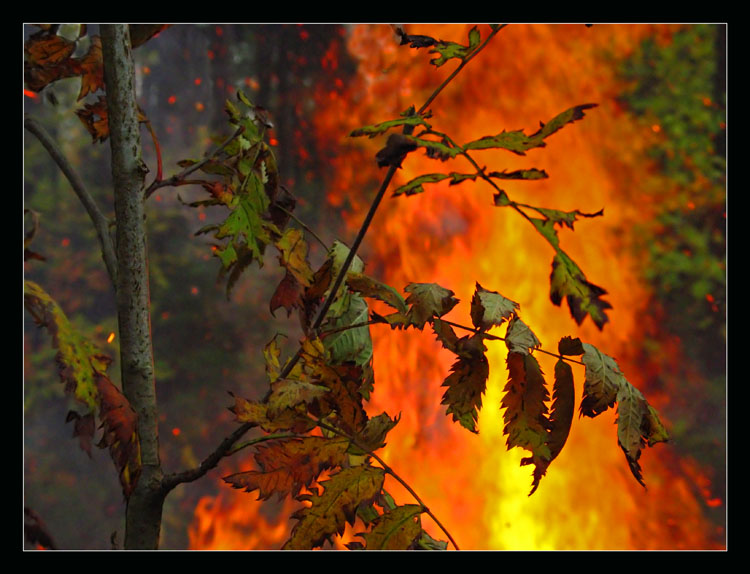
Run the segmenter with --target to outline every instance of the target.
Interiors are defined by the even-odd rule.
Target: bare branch
[[[103,259],[114,289],[117,283],[117,260],[113,243],[109,231],[109,221],[99,208],[70,162],[63,154],[61,149],[44,127],[33,117],[25,116],[24,126],[27,130],[36,136],[66,177],[86,210],[95,228],[100,243]]]

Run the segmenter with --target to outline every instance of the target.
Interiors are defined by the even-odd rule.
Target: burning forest
[[[131,26],[136,94],[146,174],[144,178],[158,450],[164,496],[158,548],[198,550],[357,549],[567,550],[726,550],[726,254],[725,25],[414,25],[179,25],[147,30]],[[102,50],[97,28],[26,27],[25,227],[24,468],[26,548],[101,549],[127,547],[125,513],[148,465],[148,451],[128,448],[127,393],[118,378],[120,341],[114,295],[95,232],[66,178],[38,142],[36,117],[109,215],[112,211],[106,107],[94,72]],[[68,367],[63,341],[86,352],[94,376],[90,384]],[[99,434],[110,455],[91,447]]]

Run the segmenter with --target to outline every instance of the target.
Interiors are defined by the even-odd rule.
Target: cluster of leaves
[[[498,187],[496,180],[536,180],[548,177],[545,171],[534,168],[511,171],[487,171],[476,163],[469,153],[473,150],[501,149],[523,156],[528,150],[545,146],[545,140],[568,124],[584,118],[584,110],[592,108],[596,104],[584,104],[568,109],[540,126],[536,132],[528,135],[521,130],[507,131],[491,136],[487,136],[459,145],[447,135],[436,130],[427,122],[431,114],[415,114],[413,108],[406,111],[399,118],[354,130],[350,135],[354,137],[367,136],[373,138],[395,128],[406,127],[420,130],[413,134],[390,134],[385,147],[377,155],[379,165],[400,165],[408,153],[423,147],[428,157],[439,160],[451,159],[461,156],[467,159],[475,171],[469,172],[432,173],[415,177],[394,191],[393,196],[423,194],[425,185],[448,180],[449,185],[456,185],[468,180],[473,181],[480,179],[495,187],[494,206],[513,208],[529,221],[555,251],[550,278],[550,299],[558,307],[564,298],[567,302],[572,316],[579,325],[588,315],[600,330],[608,321],[606,310],[612,306],[602,298],[607,293],[603,288],[588,281],[582,270],[560,246],[557,227],[574,229],[574,224],[580,217],[591,218],[603,215],[603,210],[593,213],[586,213],[578,210],[566,211],[534,206],[512,201],[504,190]]]
[[[298,353],[282,363],[278,335],[266,345],[264,354],[270,389],[262,401],[236,397],[231,409],[239,423],[261,429],[266,435],[252,441],[256,469],[224,477],[233,487],[258,494],[260,499],[291,496],[306,503],[294,516],[296,523],[284,549],[308,549],[321,546],[359,519],[366,529],[358,534],[364,541],[349,544],[354,549],[445,548],[447,543],[434,540],[423,530],[419,518],[428,511],[413,491],[418,504],[397,505],[384,489],[386,475],[401,480],[376,453],[399,420],[384,412],[371,418],[364,407],[374,386],[369,325],[382,324],[394,329],[423,329],[429,324],[443,347],[457,356],[444,383],[442,402],[453,419],[474,434],[489,374],[485,340],[498,338],[488,331],[507,322],[508,378],[502,401],[508,448],[520,447],[531,452],[521,465],[534,464],[532,494],[567,440],[575,408],[573,374],[566,357],[582,355],[586,373],[580,414],[593,417],[618,404],[618,439],[634,477],[643,483],[639,460],[643,448],[668,439],[655,410],[625,378],[614,360],[592,346],[566,336],[560,343],[551,397],[534,351],[542,344],[518,315],[519,304],[478,284],[471,303],[472,334],[459,338],[453,327],[461,327],[442,318],[459,303],[451,290],[433,283],[409,283],[403,293],[364,273],[364,263],[355,255],[347,269],[343,269],[350,250],[341,242],[334,243],[322,265],[314,271],[306,259],[308,249],[302,232],[294,228],[269,233],[281,255],[278,259],[287,272],[271,301],[272,312],[281,307],[298,314],[304,333]],[[533,179],[547,176],[540,170],[485,173],[468,156],[469,150],[499,148],[523,155],[527,149],[544,146],[544,139],[566,125],[583,117],[587,104],[561,113],[530,136],[520,132],[504,132],[459,146],[427,124],[428,114],[416,114],[412,108],[394,120],[356,130],[352,135],[373,137],[401,127],[404,133],[391,135],[377,157],[379,165],[399,166],[408,154],[422,146],[430,157],[441,159],[463,155],[476,167],[476,173],[421,176],[395,191],[395,195],[420,193],[424,184],[450,178],[453,184],[469,179]],[[574,318],[580,323],[588,313],[600,328],[606,323],[604,290],[588,282],[578,267],[560,248],[555,224],[571,227],[578,217],[596,217],[599,213],[566,212],[514,203],[498,188],[495,205],[511,205],[522,213],[554,247],[551,299],[557,304],[566,296]],[[404,42],[416,47],[434,46],[442,55],[460,52],[457,48],[428,38],[403,35]],[[385,316],[369,310],[366,299],[379,300],[394,310]],[[472,30],[469,46],[460,58],[465,58],[480,41]],[[545,219],[527,215],[531,209]],[[334,294],[332,285],[341,285]]]
[[[75,112],[95,141],[104,142],[109,135],[106,100],[103,94],[105,88],[104,83],[101,39],[97,36],[87,37],[87,25],[78,25],[74,38],[61,34],[60,25],[39,25],[40,30],[30,36],[25,45],[24,80],[28,89],[38,93],[55,81],[68,78],[79,77],[81,85],[77,100],[81,101],[88,96],[99,94],[95,100],[86,103]],[[141,45],[164,29],[166,25],[149,25],[130,25],[132,48]],[[88,49],[82,57],[74,56],[88,40]],[[140,111],[139,120],[143,122],[149,121]]]
[[[97,446],[108,449],[119,474],[124,496],[129,496],[136,484],[141,470],[140,446],[136,430],[136,414],[125,397],[105,373],[112,360],[74,329],[61,309],[54,301],[38,284],[27,280],[24,286],[24,305],[39,327],[47,328],[52,338],[52,344],[57,350],[56,361],[60,378],[74,405],[66,417],[66,422],[74,421],[74,436],[78,437],[81,448],[91,456],[91,447],[98,419],[102,434]]]
[[[269,441],[256,445],[255,458],[257,469],[224,477],[230,485],[250,492],[257,491],[260,499],[290,496],[311,503],[294,514],[298,522],[284,548],[310,548],[322,545],[358,517],[371,530],[361,533],[366,545],[356,543],[352,547],[381,548],[387,528],[389,548],[412,548],[428,541],[415,518],[426,510],[420,505],[395,506],[383,489],[385,476],[393,471],[375,454],[399,419],[385,413],[369,418],[364,405],[372,389],[362,365],[357,363],[359,337],[337,341],[336,346],[325,343],[330,335],[340,333],[335,327],[316,336],[311,332],[302,340],[298,363],[291,359],[282,367],[277,336],[267,345],[264,353],[271,391],[260,402],[237,397],[232,409],[238,422],[263,429]],[[580,413],[591,418],[618,404],[618,439],[634,477],[643,483],[639,460],[643,448],[668,439],[656,412],[639,391],[628,382],[613,359],[592,346],[566,336],[559,342],[559,360],[555,366],[552,405],[543,374],[533,352],[541,346],[539,340],[518,316],[518,304],[478,284],[471,302],[472,334],[460,338],[443,316],[458,304],[453,292],[439,285],[412,283],[405,287],[406,298],[390,287],[356,270],[347,274],[347,292],[338,299],[358,297],[378,299],[394,309],[388,316],[370,312],[370,323],[389,325],[393,329],[424,329],[429,323],[442,346],[456,355],[456,360],[443,384],[446,389],[442,401],[452,419],[474,433],[489,374],[485,343],[490,329],[508,321],[506,336],[508,380],[502,400],[508,448],[520,447],[531,452],[521,465],[534,464],[532,494],[551,463],[564,447],[572,422],[575,404],[573,374],[564,357],[582,355],[586,370]],[[326,262],[314,274],[313,284],[304,291],[295,307],[299,311],[314,304],[331,280],[338,251],[332,249]],[[351,316],[348,331],[365,329]],[[350,360],[336,360],[333,352],[345,354]]]
[[[179,184],[201,185],[211,198],[189,203],[191,207],[223,206],[228,212],[222,223],[210,224],[197,231],[196,235],[211,234],[214,240],[213,252],[221,261],[220,277],[227,280],[227,297],[244,270],[254,261],[262,267],[266,247],[273,243],[279,251],[282,264],[288,270],[271,308],[288,305],[289,293],[309,283],[312,275],[301,269],[300,263],[307,254],[307,246],[297,241],[299,232],[294,230],[283,231],[297,202],[286,189],[280,186],[275,157],[265,138],[270,124],[262,108],[251,103],[243,92],[239,90],[236,104],[228,99],[225,107],[231,124],[236,128],[234,137],[216,153],[202,160],[184,160],[179,163],[181,167],[200,170],[209,177],[175,182]]]

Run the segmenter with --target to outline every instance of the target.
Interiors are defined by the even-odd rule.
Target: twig
[[[505,341],[506,339],[502,337],[483,332],[478,329],[466,326],[450,321],[444,319],[440,319],[443,323],[465,330],[478,334],[488,339],[493,340]],[[549,355],[565,361],[579,364],[585,366],[585,363],[565,356],[548,351],[542,348],[536,348],[535,351]]]
[[[274,208],[278,209],[287,215],[301,226],[306,231],[312,235],[327,251],[328,246],[317,234],[317,233],[308,226],[295,215],[290,211],[278,204],[274,204]]]
[[[455,548],[459,551],[459,547],[450,533],[440,521],[424,503],[423,501],[409,484],[403,479],[379,456],[371,450],[359,443],[356,438],[351,436],[339,429],[331,426],[318,420],[315,420],[316,424],[322,428],[328,430],[346,438],[355,446],[374,458],[382,467],[385,472],[389,474],[405,488],[422,507],[427,515],[428,514],[448,538]]]
[[[348,254],[311,328],[310,332],[314,335],[322,324],[338,290],[346,277],[349,268],[383,198],[387,189],[399,166],[391,165],[388,170],[361,226],[351,246]],[[171,479],[172,488],[180,482],[185,482],[199,478],[217,465],[219,461],[231,451],[232,445],[254,426],[249,423],[244,423],[229,436],[225,438],[215,451],[208,456],[199,467],[171,476],[176,477],[190,477],[189,480],[179,479]],[[417,113],[422,113],[471,59],[478,54],[504,25],[493,30],[486,40],[469,55],[429,97]],[[302,348],[298,347],[296,354],[286,363],[278,378],[285,378],[291,371],[302,356]],[[202,164],[195,164],[182,173],[167,180],[158,186],[171,185],[172,180],[183,177],[198,168]],[[222,149],[242,132],[238,129],[233,136],[221,145],[219,149],[212,156]],[[413,131],[414,126],[404,126],[404,133],[409,134]],[[151,188],[158,183],[154,182],[147,191],[147,196],[154,191]],[[202,163],[208,161],[207,157]]]
[[[116,289],[117,281],[117,260],[113,243],[109,231],[109,220],[99,208],[95,201],[86,188],[83,182],[58,145],[44,127],[34,118],[26,115],[23,127],[36,136],[66,177],[86,210],[93,224],[100,242],[103,259],[112,284]]]
[[[422,106],[417,113],[418,116],[426,110],[432,102],[463,68],[478,54],[499,31],[508,24],[503,24],[493,29],[481,45],[480,45],[464,59],[461,62],[445,80],[433,92]]]
[[[241,126],[234,131],[234,133],[217,147],[212,153],[208,155],[202,160],[188,167],[176,174],[165,180],[157,179],[148,186],[144,193],[144,198],[148,198],[152,194],[158,189],[162,187],[172,186],[176,185],[187,176],[200,168],[208,162],[215,156],[222,152],[227,146],[244,132],[245,128]]]

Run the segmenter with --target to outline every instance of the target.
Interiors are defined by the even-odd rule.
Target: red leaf
[[[97,372],[96,383],[99,395],[100,407],[99,416],[104,433],[98,446],[103,448],[108,447],[112,458],[119,473],[121,485],[126,498],[130,495],[136,484],[141,471],[141,464],[140,445],[136,430],[137,416],[127,399],[107,377]]]

